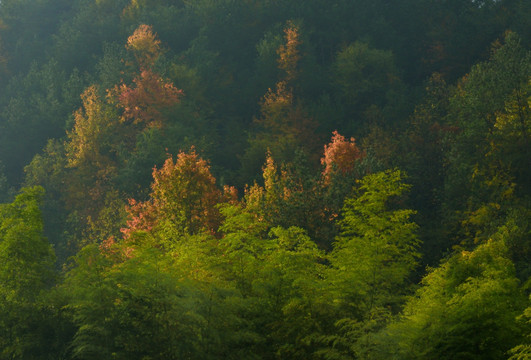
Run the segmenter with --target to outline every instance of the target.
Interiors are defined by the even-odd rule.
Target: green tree
[[[41,216],[40,206],[44,192],[41,187],[25,188],[16,197],[13,203],[1,205],[0,210],[1,223],[0,228],[0,253],[2,257],[0,272],[2,287],[12,290],[13,294],[22,298],[33,299],[38,295],[38,291],[51,284],[53,277],[53,269],[54,257],[53,250],[48,242],[43,236],[43,222]]]
[[[257,337],[242,314],[247,311],[240,295],[233,285],[226,281],[221,251],[216,238],[208,234],[188,235],[173,233],[171,228],[165,232],[149,233],[141,231],[132,232],[126,239],[119,241],[110,238],[98,246],[93,244],[82,249],[76,257],[72,268],[67,274],[61,290],[67,300],[66,306],[76,327],[72,343],[73,356],[83,359],[95,359],[109,357],[121,359],[141,358],[164,359],[225,359],[255,358],[250,344],[255,343]],[[166,242],[172,246],[160,248],[161,237],[169,236]]]
[[[241,206],[228,205],[221,209],[225,219],[220,229],[224,233],[220,245],[222,251],[226,280],[232,283],[242,294],[246,317],[251,323],[252,328],[257,335],[254,347],[261,358],[286,357],[306,358],[312,354],[312,348],[308,340],[309,336],[318,330],[322,319],[328,315],[326,298],[321,298],[320,280],[324,271],[321,263],[324,255],[302,229],[295,227],[284,228],[275,226],[269,231],[267,222]]]
[[[407,287],[408,277],[416,265],[420,255],[418,251],[419,241],[415,234],[417,227],[409,218],[414,214],[413,210],[396,208],[397,202],[409,187],[402,180],[403,176],[400,171],[396,170],[368,175],[361,180],[356,195],[346,200],[339,223],[340,227],[340,234],[334,244],[334,248],[329,257],[331,264],[330,281],[337,286],[339,297],[346,299],[359,297],[361,301],[352,303],[364,313],[370,312],[373,307],[393,305],[399,300],[399,296]]]
[[[349,131],[358,133],[366,127],[368,120],[374,120],[374,118],[388,118],[392,116],[396,119],[401,109],[401,97],[404,92],[404,88],[397,69],[393,53],[388,50],[373,49],[366,43],[358,41],[347,46],[337,53],[337,57],[332,66],[332,80],[339,102],[344,109],[346,119],[355,119],[356,121],[350,123]]]
[[[45,291],[54,283],[54,266],[55,256],[52,248],[43,235],[43,222],[41,217],[40,206],[44,192],[41,187],[24,188],[11,204],[0,204],[0,358],[4,359],[23,358],[30,358],[53,353],[53,347],[46,348],[46,344],[54,330],[46,317]]]
[[[4,202],[8,200],[9,198],[10,193],[8,184],[7,179],[4,173],[4,168],[1,162],[0,163],[0,202]]]
[[[487,136],[490,148],[486,155],[488,164],[482,168],[478,168],[493,185],[499,184],[503,191],[510,192],[514,189],[517,197],[531,197],[531,188],[526,181],[531,175],[530,169],[531,165],[531,69],[528,85],[515,90],[508,96],[503,110],[498,112],[492,129]]]
[[[200,330],[203,320],[197,312],[197,305],[194,300],[200,297],[192,287],[180,281],[179,272],[168,268],[169,264],[156,248],[137,251],[131,247],[111,246],[101,249],[92,244],[80,253],[76,261],[77,266],[69,273],[66,283],[70,296],[69,305],[77,330],[72,344],[74,356],[83,359],[96,359],[115,357],[119,359],[142,358],[148,357],[158,359],[198,358],[200,339]]]
[[[161,169],[154,169],[152,189],[149,200],[141,203],[131,199],[129,209],[130,217],[127,228],[123,232],[127,234],[135,230],[152,231],[166,231],[171,228],[177,233],[181,235],[205,232],[215,233],[220,221],[220,215],[216,205],[224,200],[224,194],[216,187],[216,180],[211,173],[208,163],[203,159],[192,149],[191,153],[180,152],[174,162],[172,157],[168,158]],[[228,186],[225,196],[228,201],[232,195]]]
[[[79,106],[79,95],[85,84],[80,74],[75,71],[68,73],[61,69],[56,61],[52,61],[41,66],[34,64],[27,73],[22,73],[12,77],[1,95],[0,118],[0,158],[6,168],[6,175],[11,186],[18,186],[22,179],[22,168],[31,161],[32,157],[44,147],[49,139],[63,137],[67,120],[75,108]]]
[[[449,124],[458,126],[459,131],[447,138],[451,148],[446,155],[447,166],[445,186],[445,216],[456,222],[463,221],[462,215],[468,215],[479,209],[486,203],[494,203],[501,204],[508,188],[515,178],[522,182],[521,168],[527,168],[526,161],[510,151],[508,146],[511,142],[526,154],[525,142],[528,137],[528,116],[527,91],[531,70],[531,53],[524,48],[518,35],[507,32],[503,44],[496,43],[490,59],[473,67],[469,74],[460,82],[450,98],[448,118]],[[527,193],[527,181],[518,186]],[[509,149],[511,154],[498,155]]]
[[[403,176],[399,170],[394,170],[367,175],[359,182],[359,186],[354,196],[346,200],[342,212],[342,218],[339,222],[340,233],[329,256],[330,266],[327,277],[332,295],[339,309],[336,334],[319,338],[329,346],[318,353],[327,358],[346,356],[369,358],[378,348],[375,342],[374,333],[383,327],[393,313],[397,313],[410,285],[410,277],[420,256],[418,252],[419,241],[415,233],[418,226],[409,219],[415,211],[397,208],[400,199],[409,187],[403,181]]]
[[[388,332],[394,340],[388,350],[404,359],[453,359],[458,358],[481,359],[505,359],[507,351],[520,342],[521,330],[515,319],[524,306],[525,298],[519,287],[519,282],[515,276],[515,270],[503,240],[495,239],[481,245],[471,252],[463,251],[455,254],[439,267],[431,271],[422,281],[422,286],[406,305],[401,320],[389,327]]]
[[[262,169],[262,174],[264,186],[260,186],[256,183],[252,186],[246,188],[245,195],[243,202],[248,211],[262,218],[270,227],[281,226],[285,228],[296,227],[304,229],[311,239],[321,247],[326,249],[330,248],[335,232],[335,227],[332,220],[336,217],[339,210],[335,203],[330,200],[330,194],[336,198],[342,197],[324,186],[320,174],[316,173],[309,163],[308,158],[303,151],[298,151],[292,163],[278,165],[270,153],[266,157],[266,161]],[[338,179],[337,184],[345,178]],[[344,200],[339,198],[338,203]]]
[[[2,39],[0,35],[0,81],[4,82],[3,81],[5,74],[7,71],[7,58],[2,45]],[[0,18],[0,32],[5,29],[5,26],[2,20]]]
[[[438,263],[440,256],[451,246],[449,233],[450,229],[441,220],[442,216],[442,196],[444,189],[444,185],[446,167],[444,162],[450,145],[444,140],[459,129],[455,126],[449,126],[447,117],[450,93],[451,88],[444,80],[441,74],[436,73],[431,76],[426,85],[424,98],[421,103],[417,105],[413,114],[410,118],[409,126],[405,130],[401,138],[399,156],[397,160],[401,167],[407,171],[412,188],[409,199],[412,208],[418,211],[415,220],[419,226],[419,236],[422,240],[423,263],[432,265]]]
[[[524,311],[522,315],[519,316],[519,319],[526,321],[526,325],[524,328],[524,333],[525,337],[522,343],[518,345],[511,349],[509,353],[512,355],[508,360],[523,360],[531,358],[531,320],[531,306],[528,306]]]

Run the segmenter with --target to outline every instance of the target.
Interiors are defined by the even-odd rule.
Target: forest
[[[0,0],[0,360],[29,359],[140,359],[313,359],[317,360],[376,359],[531,359],[531,0]]]

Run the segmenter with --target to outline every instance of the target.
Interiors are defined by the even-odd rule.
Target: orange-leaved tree
[[[108,91],[108,99],[122,111],[121,121],[128,123],[138,124],[142,123],[149,127],[162,127],[166,117],[164,113],[169,110],[178,103],[183,94],[182,90],[176,88],[170,80],[163,78],[153,70],[153,66],[161,54],[160,43],[150,26],[140,25],[129,38],[126,46],[127,50],[135,56],[140,71],[133,79],[132,84],[121,83]]]
[[[295,79],[298,69],[298,63],[301,57],[300,50],[301,41],[298,26],[289,21],[284,31],[285,37],[285,44],[281,45],[277,51],[279,56],[278,63],[280,69],[284,70],[286,74],[285,81],[289,82]]]
[[[149,127],[162,127],[165,119],[164,111],[179,103],[180,99],[183,94],[182,90],[178,89],[170,82],[162,78],[151,70],[146,69],[133,79],[133,84],[127,85],[123,83],[110,90],[108,93],[110,99],[115,99],[118,108],[122,109],[122,114],[121,121],[136,124],[143,123]]]
[[[260,103],[261,116],[254,121],[261,128],[255,139],[252,140],[251,147],[259,147],[271,149],[275,157],[281,161],[291,160],[296,149],[302,148],[311,153],[317,143],[315,133],[317,125],[314,119],[308,114],[303,105],[294,94],[294,84],[297,78],[301,56],[299,48],[301,44],[299,27],[289,21],[285,29],[284,44],[277,49],[278,59],[278,67],[285,73],[277,83],[274,89],[269,88]]]
[[[335,130],[330,143],[324,146],[324,154],[321,159],[321,163],[324,167],[322,174],[325,184],[329,184],[333,176],[337,174],[346,175],[350,174],[354,171],[356,163],[360,161],[365,155],[363,151],[358,148],[353,137],[347,140]]]
[[[153,172],[153,181],[149,200],[142,202],[131,200],[128,209],[130,219],[127,223],[127,227],[122,230],[126,238],[134,231],[156,231],[166,227],[165,231],[171,227],[177,235],[195,234],[203,232],[215,233],[221,221],[220,215],[217,205],[222,202],[236,201],[236,194],[233,188],[226,187],[224,193],[217,187],[215,179],[206,160],[202,159],[193,148],[188,153],[180,152],[174,163],[173,156],[168,157],[161,169],[155,168]]]
[[[325,239],[325,243],[330,245],[338,231],[336,221],[346,198],[352,191],[360,171],[356,171],[359,163],[365,156],[365,152],[360,149],[357,145],[354,138],[347,139],[336,131],[334,131],[330,143],[324,146],[324,153],[321,162],[323,169],[321,173],[320,184],[320,188],[323,193],[323,199],[322,216],[328,220],[323,222],[323,228],[329,231],[322,234]]]

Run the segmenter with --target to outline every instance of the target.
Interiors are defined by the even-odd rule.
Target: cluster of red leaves
[[[117,106],[123,110],[122,117],[122,122],[127,122],[132,121],[134,124],[143,123],[153,127],[161,127],[164,120],[163,111],[170,108],[179,102],[184,91],[178,89],[170,82],[165,80],[150,70],[143,70],[133,81],[133,85],[129,86],[125,84],[118,85],[108,92],[108,96],[112,99],[117,99]]]
[[[126,259],[130,259],[134,257],[134,248],[129,246],[122,246],[117,242],[113,236],[103,240],[99,247],[100,253],[106,257],[114,260],[118,262],[122,261]]]
[[[151,127],[162,127],[165,117],[163,112],[178,103],[183,94],[182,90],[178,89],[168,80],[162,78],[152,70],[154,64],[161,52],[160,43],[151,27],[146,25],[140,25],[128,39],[126,47],[128,51],[133,52],[138,62],[140,69],[140,73],[133,79],[133,83],[129,85],[124,83],[117,85],[112,89],[108,90],[108,98],[122,110],[121,122],[133,122],[133,124],[143,123]]]
[[[127,221],[127,226],[121,229],[121,231],[127,239],[133,231],[144,231],[148,232],[152,230],[157,220],[156,217],[156,212],[151,201],[139,202],[134,199],[129,199],[129,206],[125,207],[129,215],[129,219]]]
[[[325,167],[322,173],[325,183],[329,183],[332,176],[335,174],[339,173],[344,175],[350,173],[354,170],[356,162],[357,162],[365,156],[364,152],[359,149],[355,142],[355,138],[350,138],[350,140],[346,140],[344,136],[340,135],[337,131],[334,131],[330,144],[324,146],[324,155],[321,159],[321,164],[325,166]]]
[[[204,231],[215,233],[221,221],[221,216],[216,205],[222,202],[237,202],[237,193],[235,188],[226,186],[223,193],[217,188],[215,179],[211,173],[208,163],[203,159],[192,149],[190,153],[180,152],[175,162],[170,155],[161,169],[154,169],[151,196],[150,200],[143,202],[130,201],[130,205],[127,209],[130,218],[125,229],[121,229],[126,238],[134,231],[150,231],[161,221],[170,221],[180,227],[184,232],[192,234]]]

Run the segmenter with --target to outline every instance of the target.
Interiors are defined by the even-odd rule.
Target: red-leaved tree
[[[355,142],[355,138],[351,137],[350,140],[346,140],[344,136],[341,135],[335,130],[330,143],[324,146],[324,154],[321,160],[321,164],[325,167],[322,174],[325,184],[330,183],[332,177],[336,174],[346,175],[354,171],[356,163],[358,162],[365,156],[364,152],[359,149]]]
[[[226,187],[223,193],[216,185],[216,181],[211,173],[208,163],[197,154],[193,148],[189,153],[181,152],[177,155],[175,162],[171,156],[167,159],[161,169],[154,169],[152,188],[149,201],[141,202],[131,200],[128,208],[129,220],[126,228],[121,230],[127,238],[133,231],[152,231],[157,230],[157,225],[164,223],[164,226],[170,226],[180,234],[196,234],[202,232],[216,233],[221,220],[220,214],[216,205],[222,202],[236,201],[236,193],[234,188]]]
[[[153,70],[154,64],[161,54],[160,42],[149,25],[140,25],[128,39],[126,47],[128,51],[134,55],[138,64],[139,72],[134,78],[131,84],[122,83],[109,90],[108,95],[109,100],[117,106],[122,112],[121,120],[127,123],[142,124],[152,127],[162,127],[165,119],[164,112],[170,109],[180,101],[183,91],[175,87],[170,80],[163,78]]]
[[[108,92],[110,98],[115,99],[117,107],[122,109],[122,114],[121,121],[136,124],[142,123],[150,127],[162,127],[165,120],[164,111],[179,103],[180,99],[183,94],[182,90],[178,89],[169,81],[162,78],[151,70],[143,70],[138,76],[133,79],[133,84],[127,85],[123,83],[116,86]]]

